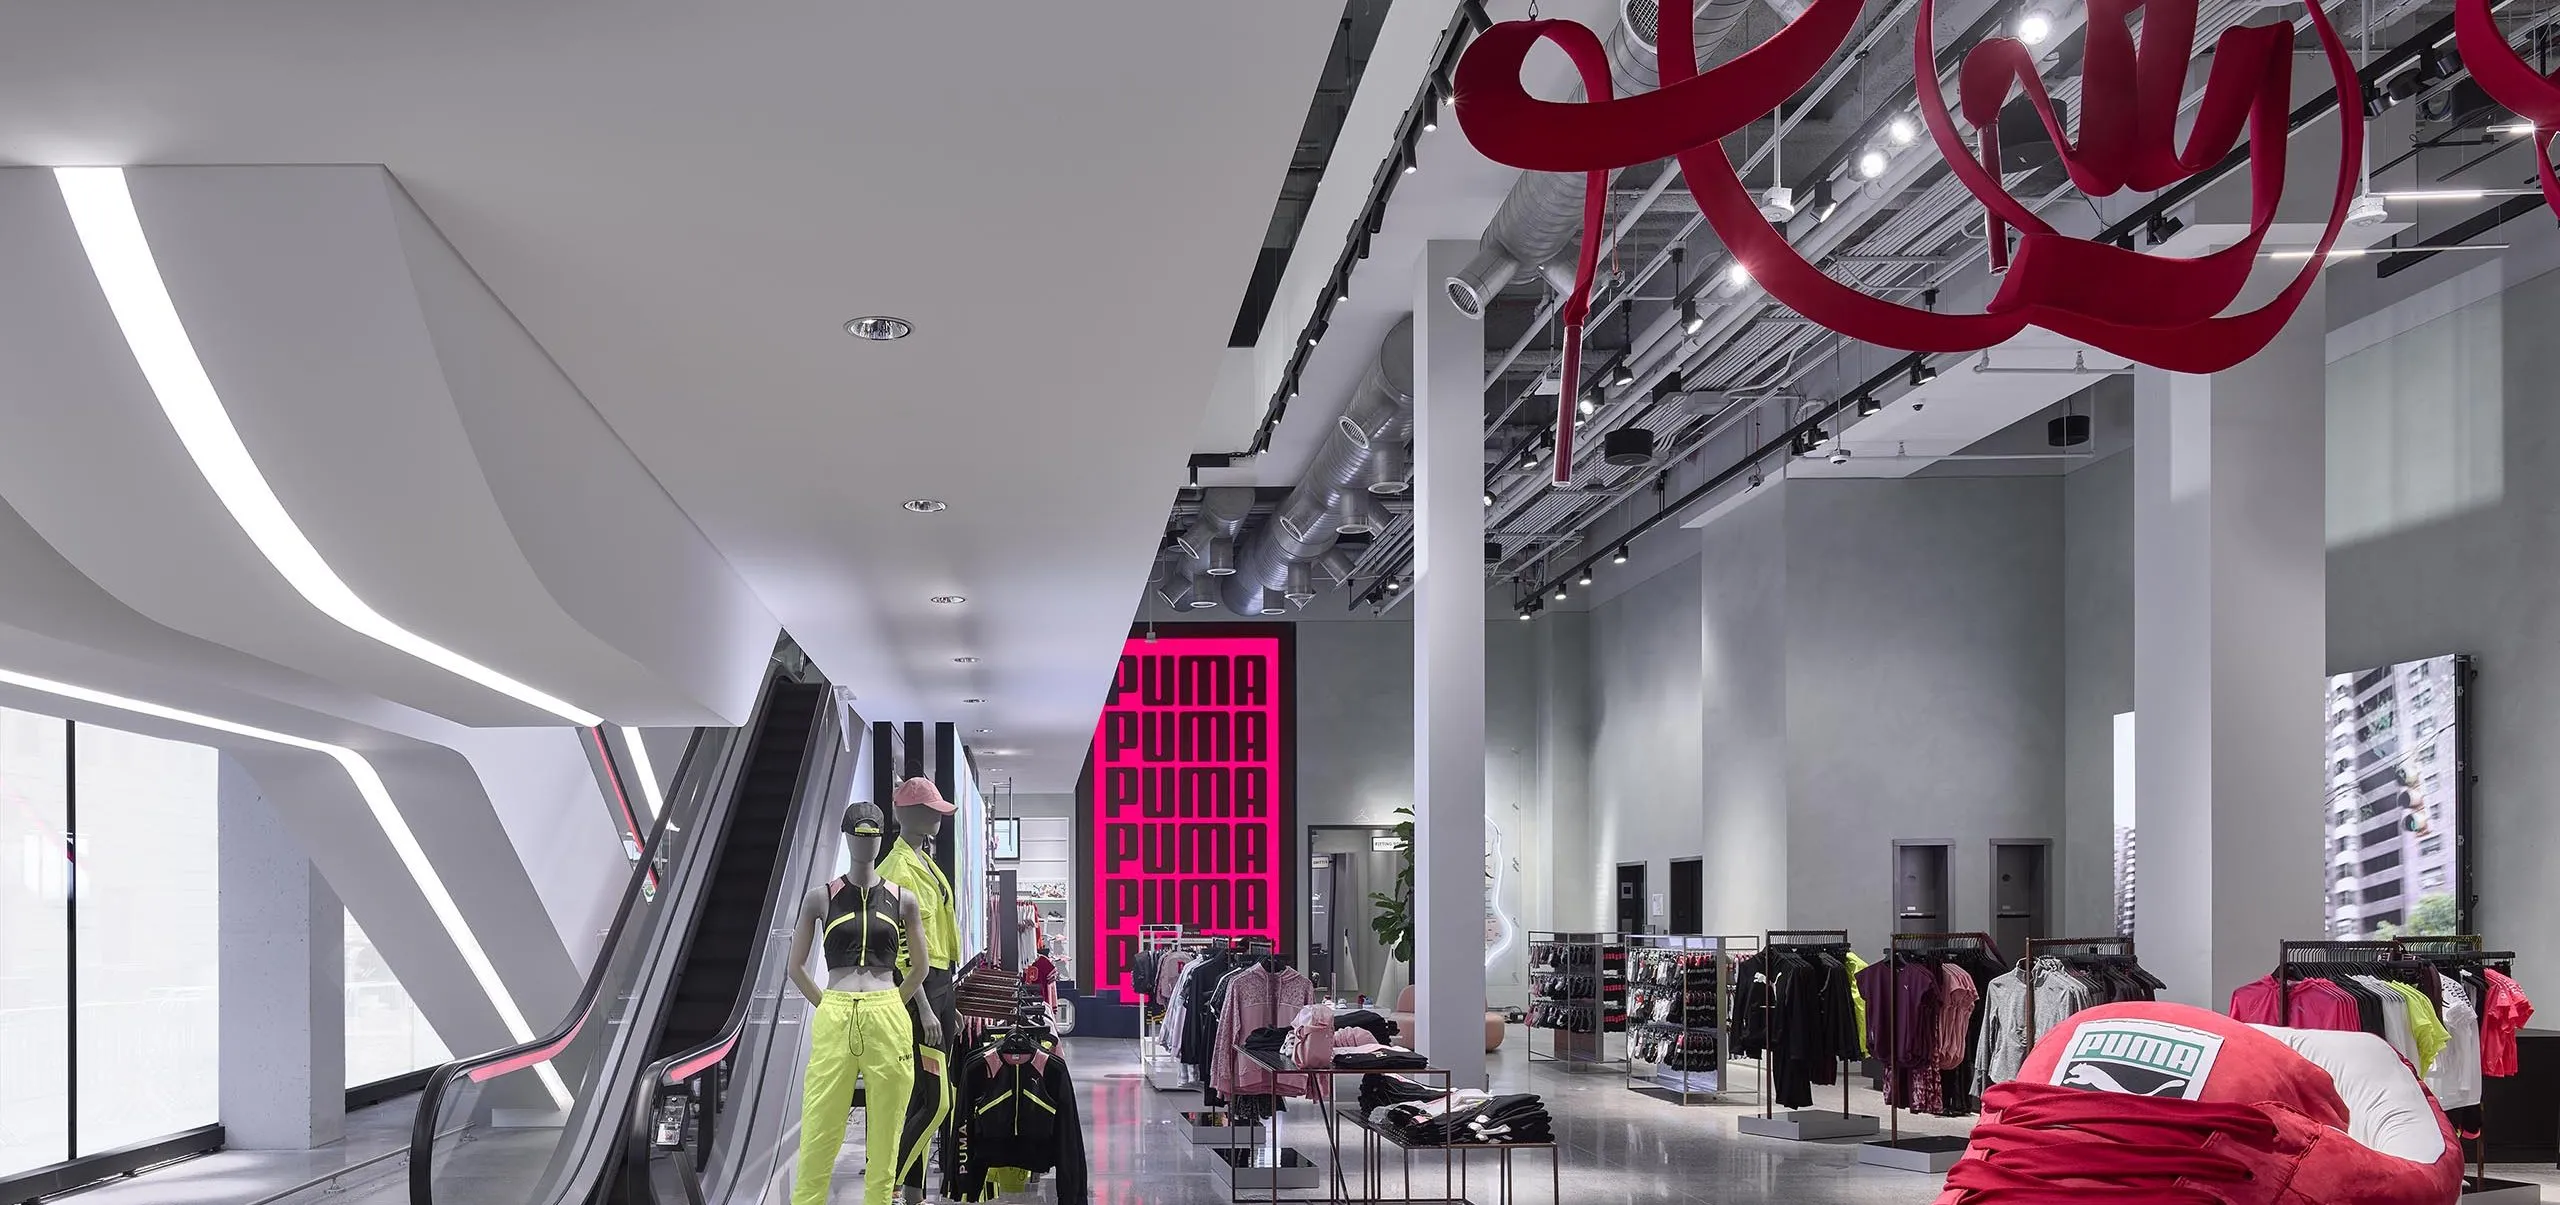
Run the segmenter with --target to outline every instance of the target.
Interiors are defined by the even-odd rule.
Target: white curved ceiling
[[[1071,5],[568,2],[313,6],[274,0],[183,7],[93,0],[0,9],[0,157],[22,164],[383,165],[132,172],[136,201],[181,311],[252,455],[335,569],[387,616],[460,652],[615,720],[668,724],[729,712],[763,654],[743,632],[768,610],[878,717],[955,718],[991,733],[1023,789],[1064,789],[1073,776],[1339,12],[1326,5],[1107,0]],[[0,492],[85,572],[161,623],[470,723],[535,723],[529,708],[335,627],[282,585],[192,476],[90,288],[41,297],[13,270],[3,317],[45,324],[0,350],[62,392],[9,398],[0,422],[75,455],[0,454]],[[0,183],[9,267],[38,274],[80,267],[58,207],[37,226],[29,184]],[[912,318],[918,334],[897,345],[858,344],[839,325],[871,311]],[[753,592],[747,601],[699,585],[721,561]],[[617,523],[658,486],[672,506]],[[912,496],[951,503],[925,518],[898,509]],[[567,400],[590,402],[602,421],[581,432]],[[699,528],[698,552],[669,527]]]

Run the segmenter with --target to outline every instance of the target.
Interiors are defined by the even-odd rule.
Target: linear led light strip
[[[370,607],[337,575],[283,507],[241,440],[189,339],[144,234],[121,167],[65,167],[53,172],[95,275],[143,373],[190,456],[233,518],[277,571],[318,610],[348,628],[443,669],[584,727],[599,725],[601,718],[405,629]]]
[[[0,668],[0,682],[60,697],[328,755],[340,764],[516,1043],[530,1043],[536,1036],[400,812],[375,768],[360,754],[349,748]],[[566,1086],[547,1062],[535,1071],[556,1104],[565,1111],[573,1103]]]
[[[640,781],[643,796],[653,821],[664,811],[664,801],[662,792],[643,742],[641,732],[637,727],[622,726],[621,730],[628,748],[634,774]]]

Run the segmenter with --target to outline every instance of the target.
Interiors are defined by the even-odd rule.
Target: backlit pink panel
[[[1141,925],[1178,923],[1207,934],[1266,936],[1279,945],[1284,904],[1285,765],[1286,660],[1280,636],[1178,636],[1168,633],[1156,641],[1128,640],[1096,730],[1090,779],[1090,900],[1100,958],[1086,989],[1127,991]]]

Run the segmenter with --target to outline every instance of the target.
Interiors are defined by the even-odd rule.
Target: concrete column
[[[2134,603],[2138,868],[2137,922],[2144,960],[2168,983],[2171,999],[2209,1007],[2274,965],[2280,940],[2322,938],[2325,617],[2325,305],[2317,288],[2272,346],[2233,370],[2204,377],[2144,369],[2137,373]]]
[[[344,912],[341,904],[250,776],[232,757],[222,757],[218,779],[219,971],[222,995],[219,1026],[220,1115],[229,1149],[310,1149],[341,1139],[344,1111]]]
[[[1483,335],[1481,325],[1456,310],[1440,283],[1464,266],[1474,248],[1471,242],[1441,240],[1428,243],[1415,293],[1415,572],[1414,576],[1415,732],[1417,1048],[1462,1087],[1484,1084],[1483,1017],[1487,991],[1483,939],[1486,776],[1486,613],[1483,577]]]

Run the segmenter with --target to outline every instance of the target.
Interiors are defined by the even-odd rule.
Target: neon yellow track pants
[[[897,1159],[903,1111],[915,1081],[914,1029],[898,991],[856,993],[825,991],[812,1025],[811,1053],[805,1076],[800,1158],[791,1199],[793,1205],[826,1205],[836,1156],[843,1143],[857,1077],[865,1083],[868,1104],[864,1205],[890,1205],[898,1179]]]

